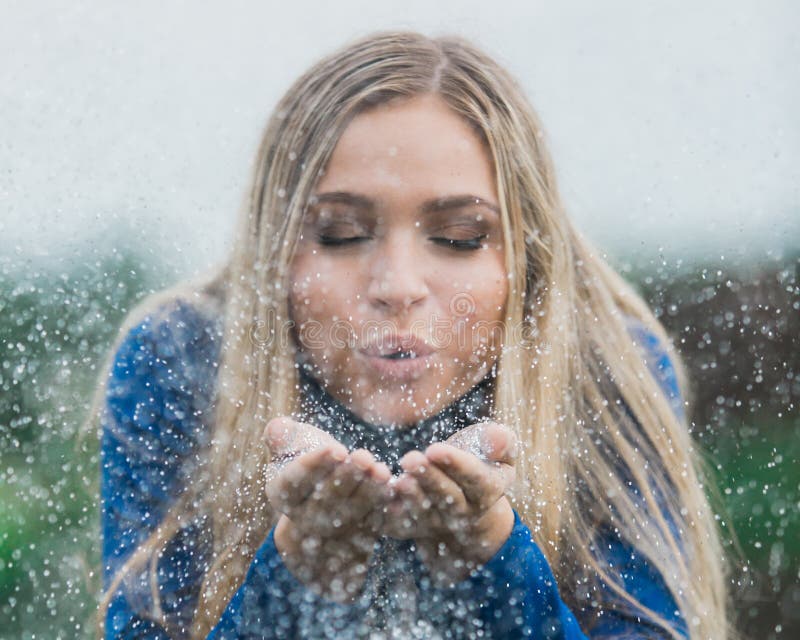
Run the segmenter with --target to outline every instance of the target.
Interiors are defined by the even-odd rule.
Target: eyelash
[[[473,238],[462,240],[443,238],[432,238],[433,241],[456,250],[476,250],[481,248],[481,241],[487,237],[487,234],[483,234]]]
[[[431,238],[431,240],[441,245],[460,251],[476,250],[481,248],[481,241],[487,237],[486,233],[473,238],[462,240],[443,238]],[[359,236],[347,238],[336,238],[328,236],[318,235],[317,240],[322,246],[338,247],[355,244],[369,239],[369,237],[363,236]]]

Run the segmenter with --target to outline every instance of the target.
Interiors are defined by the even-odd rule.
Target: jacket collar
[[[297,363],[300,381],[301,403],[301,421],[313,424],[331,435],[349,449],[365,448],[371,451],[377,459],[387,464],[395,474],[401,471],[397,461],[407,452],[415,449],[423,450],[433,442],[445,440],[462,428],[489,418],[491,413],[494,381],[494,369],[463,395],[437,413],[410,425],[375,424],[365,421],[328,393],[313,374],[311,365],[298,358]]]

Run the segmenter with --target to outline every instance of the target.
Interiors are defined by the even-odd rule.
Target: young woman
[[[633,289],[600,258],[574,228],[562,208],[539,122],[519,87],[493,60],[461,38],[384,31],[359,40],[319,62],[295,82],[277,106],[263,136],[232,257],[215,277],[163,293],[132,312],[113,349],[94,405],[102,423],[102,500],[104,596],[97,619],[107,638],[439,638],[726,638],[723,554],[684,415],[685,374],[663,328]]]

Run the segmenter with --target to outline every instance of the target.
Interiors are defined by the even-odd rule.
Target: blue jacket
[[[130,554],[156,527],[183,486],[189,484],[198,449],[209,441],[209,424],[221,328],[219,319],[180,299],[167,313],[148,315],[127,333],[114,356],[102,420],[101,462],[102,546],[104,589]],[[434,587],[413,550],[413,543],[388,540],[370,567],[368,582],[386,578],[380,559],[392,560],[402,579],[413,580],[415,626],[404,638],[588,638],[581,627],[592,617],[592,637],[635,638],[669,637],[621,609],[571,611],[562,600],[550,566],[516,511],[512,533],[494,557],[453,588]],[[360,600],[347,606],[319,597],[288,572],[275,547],[273,531],[268,531],[241,584],[208,638],[216,640],[239,638],[347,638],[364,633],[365,620],[374,613],[375,591],[366,590]],[[203,520],[188,523],[169,544],[158,565],[158,587],[164,612],[183,637],[187,635],[199,588],[212,545]],[[609,535],[601,544],[603,561],[622,575],[627,589],[646,605],[673,622],[685,632],[685,623],[660,575],[619,538]],[[115,593],[106,618],[106,638],[170,639],[166,630],[139,613],[151,602],[146,572]],[[632,320],[629,328],[648,351],[648,363],[679,416],[683,410],[672,365],[655,337]],[[429,440],[445,438],[436,425],[468,423],[477,416],[457,403],[443,413],[443,420],[425,423],[433,432],[416,434]],[[334,406],[334,424],[355,417],[322,393],[327,404],[313,415],[322,428],[325,421],[319,417]],[[385,452],[385,461],[393,467],[404,449],[415,448],[413,442],[393,443]],[[382,606],[383,624],[394,625],[403,605]],[[480,404],[483,383],[467,395]],[[397,596],[397,588],[383,594],[384,604]],[[346,444],[376,446],[364,441]],[[345,432],[333,434],[346,440]]]

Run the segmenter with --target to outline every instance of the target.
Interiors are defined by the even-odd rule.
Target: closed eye
[[[454,239],[437,237],[431,238],[431,241],[444,246],[458,250],[475,250],[481,248],[481,241],[485,239],[488,234],[481,234],[483,235],[468,239]]]
[[[369,236],[339,237],[328,236],[322,235],[318,235],[317,240],[321,245],[330,246],[340,246],[354,244],[369,239]]]
[[[481,241],[485,239],[488,234],[483,234],[476,237],[467,239],[455,239],[440,237],[435,237],[429,239],[439,245],[456,250],[476,250],[481,248]],[[321,245],[334,247],[339,246],[353,245],[370,239],[369,236],[336,237],[332,236],[317,235],[317,240]]]

